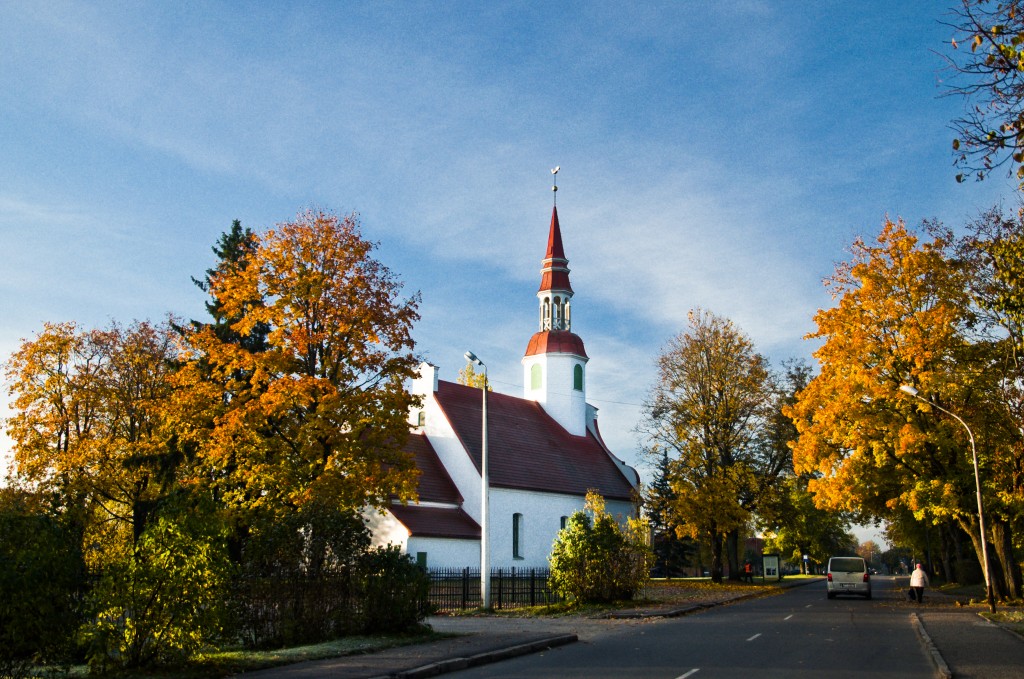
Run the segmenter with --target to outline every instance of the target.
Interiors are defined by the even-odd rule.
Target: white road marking
[[[752,641],[756,639],[761,636],[761,633],[758,633],[747,639],[746,641]]]
[[[793,614],[790,614],[784,618],[784,620],[788,620],[792,618],[793,616]]]
[[[698,672],[699,672],[699,668],[694,668],[682,675],[681,675],[675,679],[685,679],[689,677]]]

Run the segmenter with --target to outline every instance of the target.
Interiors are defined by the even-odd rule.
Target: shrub
[[[196,521],[160,518],[146,529],[130,554],[107,565],[89,599],[90,618],[80,633],[92,668],[102,672],[114,667],[137,667],[185,660],[218,635],[221,625],[221,604],[227,569],[223,546]]]
[[[73,634],[78,618],[78,595],[81,587],[82,561],[76,534],[65,517],[56,516],[39,507],[33,507],[31,496],[9,489],[0,489],[0,677],[27,676],[32,664],[63,662],[70,657]]]
[[[625,529],[605,511],[603,498],[592,492],[587,495],[586,506],[594,518],[581,511],[574,513],[556,539],[550,559],[552,587],[568,601],[576,603],[604,603],[631,598],[648,582],[650,555],[645,540],[645,521],[628,519]]]
[[[388,546],[367,551],[360,559],[359,568],[360,632],[364,634],[393,633],[407,632],[415,628],[429,611],[428,599],[430,583],[429,576],[396,546]]]

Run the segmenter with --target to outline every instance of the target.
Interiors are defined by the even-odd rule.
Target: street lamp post
[[[920,396],[917,389],[909,385],[904,384],[899,387],[901,391],[943,412],[957,420],[966,430],[969,436],[972,454],[973,468],[976,485],[976,496],[979,519],[979,534],[981,545],[987,595],[987,601],[991,612],[995,613],[994,595],[991,580],[987,550],[987,542],[983,514],[983,508],[978,461],[973,433],[964,420],[954,413]]]
[[[481,455],[481,515],[480,526],[481,530],[480,551],[481,604],[484,609],[491,609],[488,518],[489,507],[488,450],[487,386],[487,367],[473,352],[467,351],[464,355],[467,360],[482,367],[484,372],[484,383],[482,387],[482,432]]]

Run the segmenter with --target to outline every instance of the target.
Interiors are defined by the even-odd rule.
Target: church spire
[[[530,339],[522,362],[524,367],[524,398],[539,402],[545,410],[571,434],[580,436],[586,434],[585,369],[588,358],[582,341],[571,329],[571,300],[574,294],[569,281],[568,261],[564,252],[557,208],[553,206],[546,250],[541,269],[541,280],[537,295],[539,306],[539,328]]]
[[[540,304],[540,330],[571,330],[571,300],[573,293],[569,280],[568,260],[565,258],[557,211],[557,207],[553,207],[546,253],[542,263],[540,287],[537,292]]]

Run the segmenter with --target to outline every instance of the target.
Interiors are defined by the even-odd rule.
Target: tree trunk
[[[1022,579],[1020,565],[1014,560],[1011,528],[1002,518],[993,522],[992,531],[994,547],[1002,567],[1001,574],[1005,592],[1001,591],[1001,596],[1005,595],[1011,599],[1020,599],[1022,592]]]
[[[946,523],[942,523],[939,528],[941,551],[941,565],[943,573],[943,579],[948,583],[956,582],[956,576],[952,568],[952,549],[951,544],[953,541],[951,536],[952,528]]]
[[[989,565],[988,577],[996,597],[1001,599],[1005,597],[1005,581],[1003,580],[1000,560],[994,549],[988,549],[987,553]],[[975,549],[976,554],[984,575],[985,563],[985,555],[979,534],[977,522],[964,518],[958,519],[962,528],[969,536]]]
[[[739,533],[738,529],[733,529],[727,533],[726,540],[728,564],[729,568],[729,580],[738,582],[742,579],[741,570],[739,563]]]
[[[722,562],[723,542],[722,536],[716,532],[711,534],[711,554],[712,558],[711,569],[711,578],[713,582],[721,584],[723,580],[723,566]]]

